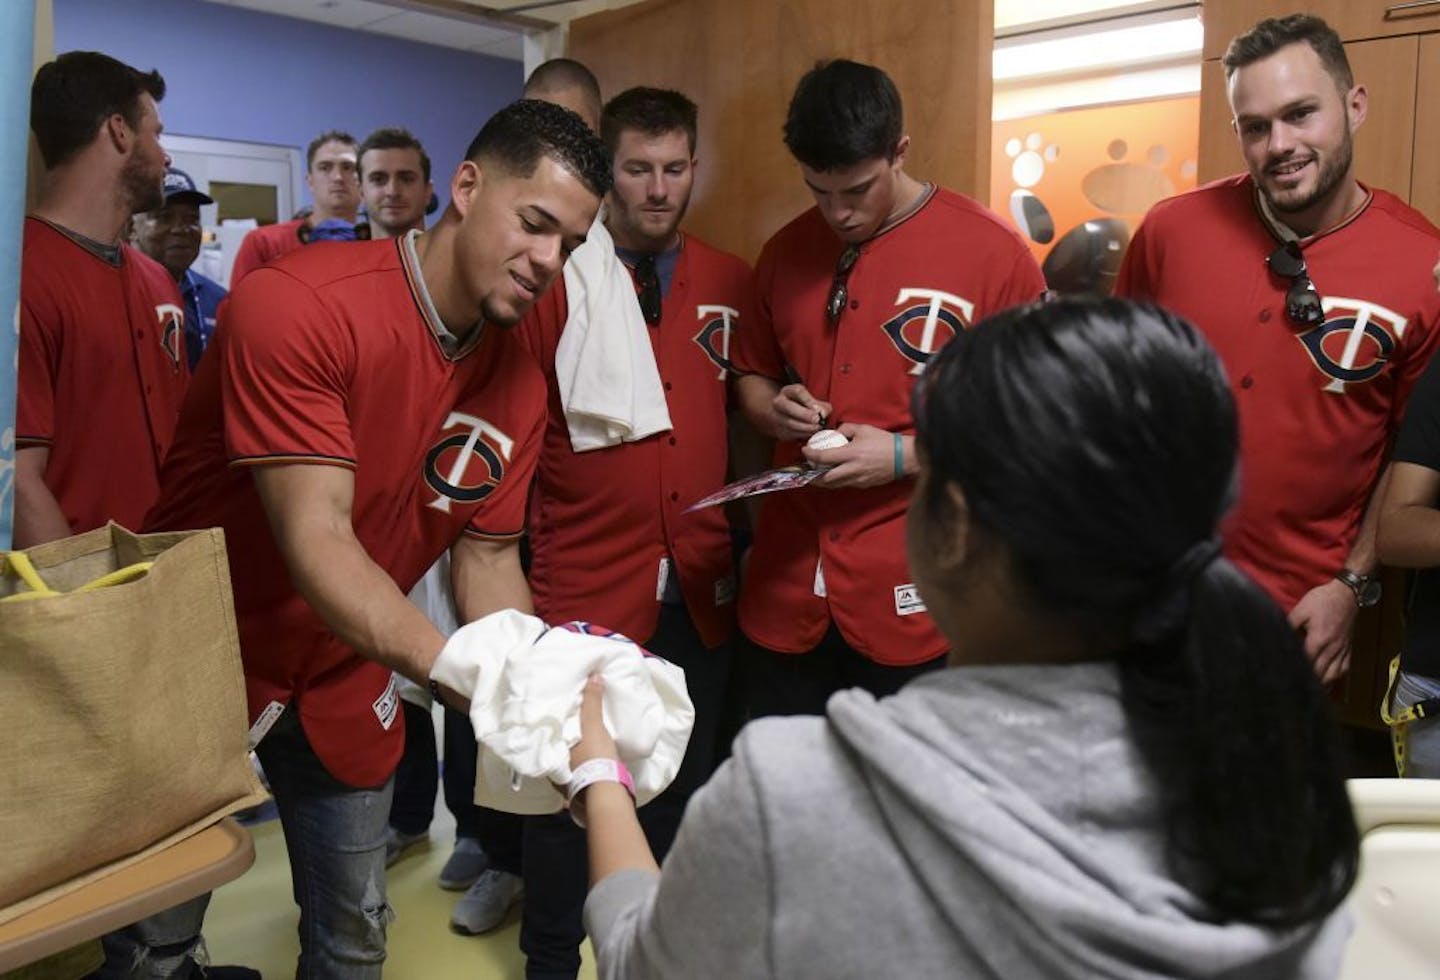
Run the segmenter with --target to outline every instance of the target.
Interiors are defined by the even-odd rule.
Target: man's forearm
[[[533,612],[532,596],[520,562],[518,542],[497,546],[492,543],[462,538],[451,551],[451,583],[458,616],[462,624],[472,622],[501,609],[514,609],[527,614]]]
[[[777,437],[777,430],[772,406],[781,386],[772,379],[754,374],[747,374],[738,378],[735,383],[735,394],[741,414],[762,436],[773,439]]]
[[[72,530],[55,497],[40,475],[21,470],[17,460],[14,503],[13,548],[21,549],[70,536]]]
[[[1377,535],[1377,556],[1387,564],[1403,568],[1427,568],[1440,566],[1440,510],[1430,506],[1409,505],[1386,511]]]
[[[1390,470],[1388,465],[1382,472],[1371,495],[1362,518],[1355,540],[1346,559],[1344,567],[1359,574],[1366,575],[1374,574],[1378,566],[1376,550],[1376,541],[1380,510],[1390,479]]]

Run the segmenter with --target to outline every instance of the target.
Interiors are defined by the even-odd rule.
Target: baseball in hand
[[[807,442],[807,448],[818,451],[835,449],[847,445],[849,441],[842,433],[833,429],[822,429],[810,436]]]

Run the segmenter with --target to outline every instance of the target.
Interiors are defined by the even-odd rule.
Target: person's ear
[[[452,179],[451,190],[451,201],[462,218],[466,215],[483,185],[484,175],[479,164],[471,160],[466,160],[461,163]]]

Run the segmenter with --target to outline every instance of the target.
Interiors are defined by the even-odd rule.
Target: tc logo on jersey
[[[1344,395],[1346,384],[1369,382],[1380,376],[1408,326],[1407,318],[1380,305],[1363,300],[1329,297],[1322,301],[1327,320],[1298,337],[1317,367],[1331,379],[1321,390]]]
[[[938,290],[918,288],[901,288],[895,304],[906,308],[884,323],[882,328],[900,353],[914,365],[908,373],[918,376],[931,356],[968,325],[974,311],[974,304],[960,297]]]
[[[704,321],[700,331],[693,339],[719,369],[717,380],[724,380],[727,375],[733,373],[733,366],[729,356],[731,332],[740,315],[737,309],[721,305],[700,305],[696,307],[697,319]]]
[[[168,303],[155,306],[158,328],[158,335],[162,348],[175,366],[180,365],[184,344],[184,323],[185,315],[183,309]]]
[[[471,504],[485,499],[502,481],[513,447],[513,439],[484,419],[454,411],[447,418],[442,431],[460,428],[458,432],[442,439],[429,450],[424,461],[423,475],[426,483],[438,495],[426,505],[450,514],[452,502]]]

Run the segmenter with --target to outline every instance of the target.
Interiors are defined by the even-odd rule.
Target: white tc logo
[[[462,425],[469,431],[445,438],[432,448],[427,456],[424,471],[425,479],[438,496],[426,505],[449,514],[453,499],[467,502],[482,499],[500,482],[513,449],[513,441],[507,434],[484,419],[459,412],[451,412],[441,430],[446,431]],[[479,484],[469,485],[462,482],[473,456],[479,456],[486,469],[485,477]],[[441,475],[438,468],[440,456],[450,448],[459,449],[447,474]]]
[[[739,311],[731,307],[720,305],[698,305],[697,310],[697,319],[705,321],[707,317],[719,317],[706,323],[700,334],[695,339],[710,359],[721,368],[716,379],[724,380],[731,365],[729,350],[733,321],[739,317]]]
[[[903,312],[886,323],[883,327],[904,356],[915,362],[909,373],[919,376],[930,356],[937,351],[936,336],[943,324],[946,335],[942,340],[941,347],[973,318],[974,304],[960,297],[940,290],[923,288],[901,288],[895,305],[905,307]],[[918,343],[907,337],[909,324],[923,316],[923,322]],[[959,312],[961,318],[957,318],[954,312],[946,308],[946,304]]]

